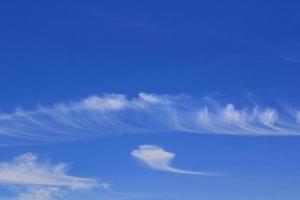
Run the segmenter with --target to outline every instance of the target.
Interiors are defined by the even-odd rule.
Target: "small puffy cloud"
[[[245,124],[248,119],[249,119],[247,113],[244,111],[242,111],[236,110],[233,104],[228,104],[223,110],[221,114],[221,118],[223,122],[230,124],[238,125],[242,125]]]
[[[300,123],[300,112],[299,110],[296,114],[296,117],[297,123]]]
[[[124,95],[118,95],[113,94],[109,95],[106,95],[102,97],[96,96],[92,96],[83,100],[78,104],[76,105],[82,106],[80,107],[85,108],[93,110],[120,110],[126,107],[127,102],[128,103]]]
[[[278,118],[278,114],[276,110],[271,108],[267,108],[265,111],[260,113],[259,117],[261,122],[265,125],[271,127],[275,124]]]
[[[198,114],[198,122],[202,125],[209,125],[211,123],[209,113],[207,107],[204,107],[202,110],[198,111],[197,116]]]
[[[175,153],[165,151],[165,150],[157,146],[151,145],[140,145],[139,148],[132,151],[131,154],[133,157],[145,164],[149,167],[156,170],[165,171],[175,173],[187,174],[196,175],[213,175],[215,174],[204,172],[200,172],[185,170],[180,169],[172,167],[171,163],[174,159],[175,157]]]
[[[159,95],[152,94],[140,93],[139,96],[140,99],[146,102],[153,103],[160,103],[162,101],[162,97],[158,96]]]

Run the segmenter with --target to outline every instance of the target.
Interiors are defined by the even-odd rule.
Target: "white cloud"
[[[197,119],[198,117],[198,123],[203,124],[201,125],[206,126],[210,124],[211,122],[211,121],[207,107],[204,107],[204,108],[199,111],[198,110],[197,116],[198,114]]]
[[[99,186],[107,190],[110,190],[111,188],[111,184],[108,182],[102,182]]]
[[[300,123],[300,112],[299,110],[296,114],[297,123]]]
[[[221,114],[221,116],[222,120],[226,123],[238,125],[242,125],[246,123],[249,118],[247,112],[243,111],[240,111],[236,110],[233,104],[228,104],[223,110]]]
[[[0,184],[9,185],[36,185],[57,186],[61,186],[68,187],[73,189],[84,188],[89,188],[97,186],[98,184],[96,180],[87,178],[82,178],[71,176],[66,174],[66,165],[64,164],[51,165],[47,163],[39,162],[37,156],[30,153],[29,153],[16,157],[13,161],[9,162],[0,162]]]
[[[215,175],[212,173],[204,172],[200,172],[184,170],[172,167],[171,163],[174,159],[175,157],[175,153],[165,151],[165,150],[157,146],[151,145],[142,145],[137,149],[132,151],[131,154],[133,157],[147,165],[149,167],[156,170],[165,171],[175,173],[187,174],[196,175]]]
[[[137,97],[129,98],[124,95],[116,94],[89,97],[76,102],[55,104],[53,107],[41,107],[37,110],[27,111],[18,108],[15,113],[0,115],[0,145],[10,145],[27,144],[47,142],[56,142],[108,135],[128,133],[162,132],[175,131],[201,133],[243,135],[300,135],[300,125],[297,121],[299,117],[285,113],[295,113],[296,109],[288,112],[282,108],[263,107],[256,105],[241,108],[231,103],[218,103],[208,98],[193,98],[186,95],[163,95],[140,93]]]
[[[79,103],[83,108],[101,110],[120,110],[126,107],[127,101],[124,95],[105,95],[104,97],[100,97],[94,96],[87,98],[83,100]]]
[[[15,197],[5,198],[3,199],[18,200],[31,200],[35,199],[40,200],[50,200],[59,199],[67,193],[72,191],[79,190],[84,190],[99,187],[106,189],[110,189],[110,184],[106,182],[100,183],[97,180],[89,178],[82,178],[68,175],[66,169],[66,164],[52,164],[48,161],[40,161],[36,155],[31,153],[27,153],[13,159],[12,161],[6,161],[0,162],[0,185],[9,188],[19,188],[15,191],[14,189]]]
[[[161,103],[162,98],[161,100],[160,96],[153,94],[140,93],[139,96],[139,98],[145,101],[145,102],[154,103]]]
[[[264,125],[272,127],[276,122],[278,118],[278,114],[276,110],[271,108],[267,108],[266,110],[259,115],[261,121]]]
[[[56,187],[47,187],[43,186],[45,187],[27,187],[26,186],[25,191],[21,192],[15,197],[14,197],[10,199],[17,200],[50,200],[59,199],[63,197],[63,192],[60,188]]]

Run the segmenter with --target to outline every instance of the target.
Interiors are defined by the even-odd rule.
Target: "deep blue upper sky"
[[[299,92],[298,83],[300,51],[299,1],[186,1],[67,1],[63,0],[50,2],[32,1],[1,1],[0,8],[0,51],[1,79],[0,88],[2,93],[1,104],[9,102],[10,106],[30,104],[34,101],[45,103],[105,92],[116,92],[132,94],[142,91],[165,93],[185,93],[196,95],[218,92],[227,94],[239,92],[268,93],[278,92],[287,95],[295,95]]]
[[[169,0],[155,1],[77,1],[65,0],[55,1],[13,1],[1,0],[0,5],[0,108],[1,112],[12,112],[19,106],[29,110],[36,108],[39,104],[47,106],[59,102],[66,102],[97,94],[110,93],[120,93],[133,96],[140,92],[146,92],[164,94],[177,94],[184,93],[194,96],[220,94],[238,103],[242,96],[250,94],[258,98],[266,104],[272,99],[280,98],[297,105],[300,94],[300,1],[265,1],[261,0],[229,1],[174,1]],[[189,135],[141,136],[130,139],[106,138],[91,142],[86,141],[74,143],[28,147],[4,148],[0,158],[8,159],[25,152],[32,151],[47,155],[51,158],[74,163],[75,175],[104,177],[109,180],[121,191],[132,193],[154,193],[173,196],[180,200],[185,199],[183,194],[191,200],[202,198],[206,200],[231,200],[235,198],[250,200],[278,200],[290,194],[289,200],[297,200],[300,195],[296,190],[300,175],[295,166],[299,166],[299,138],[241,138],[237,137]],[[128,153],[134,148],[145,143],[155,144],[175,152],[182,158],[182,164],[193,169],[201,168],[227,172],[234,175],[223,178],[206,178],[163,175],[137,166]],[[195,160],[185,154],[199,154],[199,160]],[[157,197],[157,200],[170,198]]]

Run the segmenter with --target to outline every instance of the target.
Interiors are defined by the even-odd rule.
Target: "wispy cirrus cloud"
[[[1,140],[0,145],[9,145],[28,144],[46,142],[56,142],[108,135],[128,133],[148,133],[173,131],[182,132],[241,135],[281,135],[285,136],[294,135],[300,135],[299,111],[296,109],[290,109],[267,107],[256,105],[245,107],[238,107],[231,103],[220,103],[210,98],[195,98],[185,95],[163,95],[140,93],[137,97],[129,98],[124,95],[118,94],[110,94],[98,96],[92,96],[75,102],[55,104],[53,107],[40,107],[39,109],[30,111],[19,109],[14,113],[0,115],[0,136]]]
[[[41,200],[53,200],[60,199],[63,197],[64,193],[59,187],[54,187],[36,186],[32,186],[30,187],[25,187],[25,189],[17,194],[16,195],[15,197],[8,197],[4,199],[7,200],[34,200],[32,199]]]
[[[156,170],[183,174],[198,175],[205,176],[216,175],[216,174],[208,172],[203,172],[184,170],[176,168],[171,165],[176,155],[175,153],[169,152],[157,146],[153,145],[140,145],[138,149],[133,150],[131,153],[132,156],[143,163],[150,168]]]
[[[80,178],[71,176],[66,174],[66,165],[64,164],[51,165],[43,162],[39,162],[37,155],[31,153],[27,153],[22,155],[15,158],[10,162],[0,162],[0,184],[9,185],[38,185],[57,186],[68,187],[73,189],[82,188],[88,188],[97,186],[98,184],[96,180],[87,178]]]
[[[67,193],[71,191],[91,189],[97,187],[102,187],[106,190],[109,185],[108,183],[101,183],[94,179],[88,178],[82,178],[68,175],[66,169],[66,164],[51,164],[47,161],[40,161],[36,155],[31,153],[27,153],[22,155],[15,158],[11,161],[6,161],[0,162],[0,185],[8,188],[19,188],[15,190],[14,189],[15,197],[0,198],[0,199],[21,200],[30,200],[34,199],[43,200],[53,200],[58,199],[62,197]]]
[[[298,64],[300,64],[300,60],[299,55],[297,56],[286,55],[281,57],[286,61]]]

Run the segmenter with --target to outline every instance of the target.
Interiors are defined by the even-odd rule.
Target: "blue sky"
[[[137,1],[8,1],[2,0],[0,4],[0,111],[0,200],[26,200],[30,199],[49,200],[63,199],[112,200],[124,199],[179,200],[187,199],[224,200],[240,199],[249,200],[277,200],[286,199],[295,200],[299,198],[300,162],[299,158],[300,128],[299,82],[300,66],[300,3],[296,1]]]

